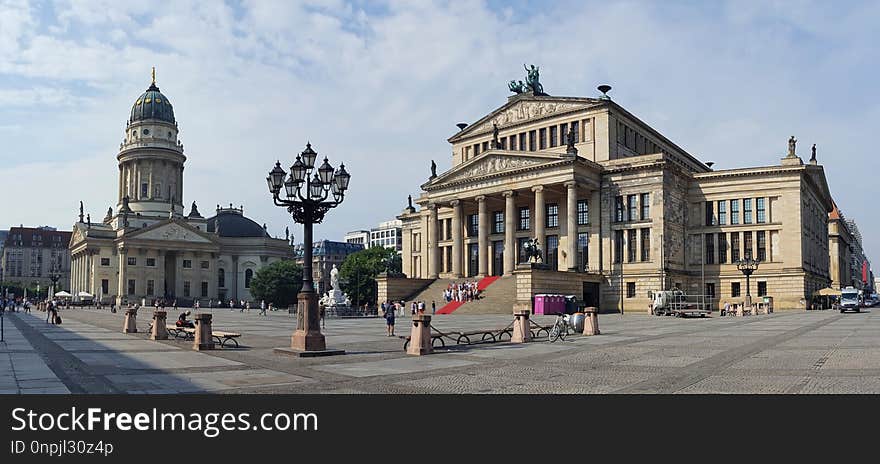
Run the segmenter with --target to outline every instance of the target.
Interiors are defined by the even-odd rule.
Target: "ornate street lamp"
[[[746,306],[751,308],[750,283],[750,276],[758,267],[759,261],[755,260],[748,256],[747,258],[740,260],[735,263],[738,269],[746,276],[747,280],[747,285],[746,289],[747,293],[746,298]]]
[[[56,259],[53,263],[48,277],[52,282],[52,286],[49,295],[47,295],[47,299],[51,299],[56,291],[56,286],[58,281],[61,278],[60,265]]]
[[[319,322],[320,318],[317,295],[314,288],[312,272],[313,236],[313,224],[321,223],[326,213],[341,203],[349,186],[350,174],[346,172],[343,164],[336,170],[330,165],[326,156],[320,167],[315,169],[317,154],[308,142],[305,150],[297,156],[288,176],[278,161],[266,179],[275,205],[286,208],[296,222],[304,225],[303,270],[303,286],[297,297],[297,327],[291,339],[291,348],[305,356],[323,354],[344,354],[343,350],[327,350],[324,335],[320,332]]]

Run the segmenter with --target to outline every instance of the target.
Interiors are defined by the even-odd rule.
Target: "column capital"
[[[577,187],[577,182],[575,181],[569,181],[562,184],[568,189],[578,188]]]
[[[473,198],[479,203],[481,203],[485,201],[486,197],[485,195],[480,195]]]
[[[538,185],[540,186],[535,186],[531,188],[531,191],[536,192],[541,192],[544,190],[544,186],[542,185]]]
[[[502,192],[502,196],[506,198],[512,197],[515,196],[515,191],[511,190],[507,190],[507,191]]]
[[[458,207],[461,203],[461,200],[455,199],[457,200],[452,200],[449,202],[450,206],[454,207]]]
[[[431,202],[426,204],[426,207],[428,210],[435,211],[439,208],[439,205],[435,203]]]

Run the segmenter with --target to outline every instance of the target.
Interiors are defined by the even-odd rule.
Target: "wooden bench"
[[[234,332],[218,331],[212,331],[212,337],[223,347],[225,347],[227,342],[233,342],[236,348],[240,347],[238,341],[237,343],[237,338],[241,337],[241,333]]]
[[[212,337],[216,343],[223,347],[225,347],[227,343],[232,342],[237,349],[240,346],[237,340],[237,338],[241,337],[241,333],[216,330],[212,330]],[[177,338],[185,340],[194,340],[195,332],[196,328],[182,327],[178,327],[173,324],[167,324],[166,328],[169,334]]]

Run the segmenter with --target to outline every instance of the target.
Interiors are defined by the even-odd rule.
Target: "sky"
[[[264,178],[277,159],[288,167],[307,142],[336,167],[342,161],[352,176],[349,196],[315,228],[315,237],[341,240],[346,231],[373,227],[398,215],[430,174],[431,159],[442,173],[451,166],[451,148],[446,139],[457,132],[456,122],[474,122],[506,102],[509,79],[524,79],[523,63],[539,65],[544,90],[551,95],[596,97],[599,83],[613,86],[609,96],[690,153],[720,169],[779,164],[792,134],[798,139],[798,154],[806,160],[814,142],[833,196],[845,216],[858,222],[869,259],[880,264],[880,240],[874,232],[880,224],[873,197],[879,167],[873,135],[880,126],[880,91],[877,87],[880,2],[681,1],[339,1],[144,1],[140,0],[46,1],[0,0],[0,227],[48,225],[69,230],[77,217],[79,200],[96,221],[116,202],[117,174],[116,157],[132,102],[150,85],[150,69],[156,66],[157,84],[173,105],[185,150],[184,205],[196,201],[203,216],[212,214],[215,204],[244,206],[245,214],[282,238],[287,225],[295,237],[301,233],[283,209],[272,205]]]

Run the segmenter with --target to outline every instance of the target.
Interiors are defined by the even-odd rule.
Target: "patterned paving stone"
[[[807,380],[807,376],[739,376],[726,374],[711,376],[695,384],[682,389],[674,393],[725,394],[782,394]]]

